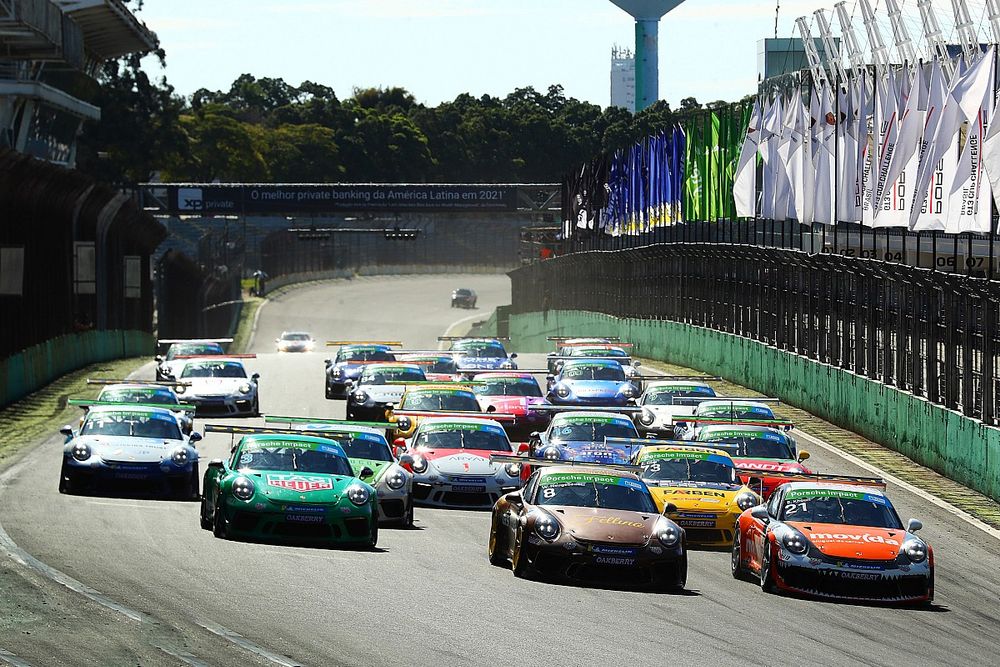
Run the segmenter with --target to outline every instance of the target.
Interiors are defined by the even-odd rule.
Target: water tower
[[[662,16],[678,6],[684,0],[610,0],[616,5],[635,18],[635,79],[636,83],[635,108],[637,112],[655,103],[658,99],[658,24]]]

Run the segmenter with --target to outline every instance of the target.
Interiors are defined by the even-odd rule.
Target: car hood
[[[656,416],[657,420],[670,423],[676,418],[693,416],[695,410],[695,406],[673,405],[643,405],[642,408]]]
[[[614,382],[610,381],[588,380],[569,380],[561,382],[566,386],[569,387],[572,393],[579,397],[583,398],[613,396],[617,395],[621,389],[625,386],[625,383]]]
[[[400,385],[360,385],[355,389],[363,391],[374,401],[380,403],[399,402],[404,392],[406,386]]]
[[[458,365],[460,368],[481,369],[491,370],[500,368],[509,359],[505,357],[474,357],[462,356],[458,358]]]
[[[787,522],[788,525],[798,530],[826,556],[834,558],[859,558],[875,560],[892,560],[896,558],[901,546],[908,536],[905,530],[901,529],[892,530],[872,527],[805,522]]]
[[[659,514],[655,513],[642,513],[626,511],[564,506],[545,506],[545,510],[558,519],[566,533],[576,539],[594,542],[612,542],[630,545],[643,545],[647,543]]]
[[[365,459],[357,458],[349,458],[352,468],[356,474],[360,475],[361,471],[364,467],[370,468],[374,473],[370,476],[358,478],[369,484],[374,485],[383,475],[388,468],[393,463],[390,461]]]
[[[95,435],[93,436],[80,436],[69,442],[69,447],[81,443],[90,446],[93,454],[104,460],[133,462],[140,463],[157,463],[168,457],[173,450],[186,444],[184,441],[124,436],[113,436]]]
[[[650,482],[649,487],[654,497],[661,506],[666,503],[673,503],[680,511],[687,510],[697,510],[713,512],[725,511],[731,504],[738,493],[742,490],[741,486],[714,484],[664,487],[654,486],[655,482]]]
[[[451,475],[478,475],[491,476],[495,474],[501,464],[490,462],[489,458],[490,454],[501,453],[495,451],[458,449],[430,449],[426,450],[417,450],[418,454],[425,457],[438,472]]]
[[[229,394],[237,392],[238,387],[242,385],[251,383],[248,378],[185,378],[184,381],[190,383],[188,389],[179,397],[183,400],[183,396],[210,394]]]
[[[341,362],[331,365],[331,369],[335,370],[341,370],[345,376],[354,379],[360,376],[364,364],[360,364],[348,362]]]
[[[457,381],[461,379],[459,375],[455,374],[437,373],[425,373],[425,376],[428,381],[443,382],[448,382]]]
[[[627,464],[631,458],[632,450],[626,447],[616,447],[594,442],[567,442],[560,443],[566,456],[569,460],[602,463],[610,463]]]
[[[523,415],[533,406],[546,403],[545,398],[541,397],[507,396],[479,396],[477,399],[484,413],[488,407],[493,406],[496,412],[510,414]]]
[[[338,475],[276,471],[259,471],[250,476],[257,485],[257,493],[263,493],[271,502],[308,503],[337,503],[346,490],[357,479]]]
[[[733,459],[737,467],[750,469],[756,471],[766,472],[770,471],[777,472],[789,472],[796,473],[808,471],[795,460],[738,458]]]

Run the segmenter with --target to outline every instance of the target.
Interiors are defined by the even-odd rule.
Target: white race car
[[[346,413],[348,420],[373,421],[381,421],[386,419],[386,413],[390,406],[398,404],[405,390],[407,382],[414,383],[427,382],[421,365],[393,362],[365,365],[357,381],[348,381],[351,389],[347,398]]]
[[[176,379],[185,383],[176,387],[175,391],[182,400],[196,407],[198,415],[242,416],[259,416],[258,373],[248,374],[240,359],[221,357],[187,359],[176,371]]]
[[[673,436],[674,432],[673,422],[676,417],[693,415],[700,400],[708,400],[717,397],[715,390],[705,382],[676,380],[678,381],[651,381],[636,403],[643,410],[635,415],[635,423],[641,433],[648,434]]]
[[[309,333],[305,332],[296,332],[284,331],[275,341],[276,347],[278,352],[310,352],[314,349],[315,341]]]

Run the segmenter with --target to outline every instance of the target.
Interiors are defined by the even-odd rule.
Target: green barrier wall
[[[65,374],[93,363],[132,356],[153,355],[155,348],[155,338],[147,332],[133,331],[103,330],[64,335],[31,347],[0,361],[0,408],[5,406],[37,390]]]
[[[622,319],[599,313],[580,311],[552,311],[510,315],[511,347],[528,352],[546,352],[552,349],[545,336],[564,335],[583,336],[618,335],[638,346],[638,356],[670,362],[714,374],[782,400],[897,451],[911,459],[996,500],[1000,500],[1000,429],[990,428],[964,416],[869,379],[744,338],[691,325],[659,320]]]

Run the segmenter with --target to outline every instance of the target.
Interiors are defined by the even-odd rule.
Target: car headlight
[[[238,386],[238,391],[242,394],[249,394],[252,389],[251,385],[249,383],[245,383]]]
[[[506,360],[500,364],[500,367],[506,369],[511,369],[514,367],[513,362],[509,360]]]
[[[655,530],[655,534],[658,541],[665,547],[671,548],[677,545],[681,538],[681,530],[671,522],[662,519],[658,521]]]
[[[743,492],[736,496],[734,500],[738,507],[742,510],[746,510],[759,504],[760,502],[757,496],[751,492]]]
[[[178,447],[171,453],[171,459],[174,464],[178,466],[183,466],[189,462],[189,454],[187,449],[183,447]]]
[[[175,394],[184,394],[187,389],[188,388],[184,385],[178,385],[174,387],[174,390]]]
[[[424,473],[428,468],[428,463],[426,459],[422,456],[418,455],[414,455],[413,460],[412,467],[414,472],[418,473]]]
[[[543,451],[543,458],[550,460],[558,460],[562,459],[562,455],[559,448],[552,446],[548,446]]]
[[[519,477],[521,473],[521,465],[518,463],[507,463],[504,467],[506,474],[510,477]]]
[[[359,390],[353,393],[353,397],[355,402],[361,404],[367,403],[369,398],[368,394],[365,391]]]
[[[74,445],[71,451],[73,458],[79,461],[85,461],[91,457],[92,451],[88,444],[82,443]]]
[[[797,531],[792,531],[784,534],[781,539],[784,548],[791,553],[801,555],[807,553],[809,546],[807,540],[802,534]]]
[[[389,488],[397,490],[403,487],[406,482],[406,476],[403,471],[397,468],[386,478],[386,483]]]
[[[557,538],[560,532],[560,526],[557,520],[549,514],[539,511],[534,522],[534,530],[539,536],[548,541],[551,541]]]
[[[557,385],[555,388],[555,392],[559,397],[564,398],[568,397],[570,394],[569,388],[563,385]]]
[[[648,426],[652,425],[655,421],[656,417],[654,413],[648,410],[644,409],[637,417],[638,421],[643,425]]]
[[[901,549],[901,550],[912,563],[920,563],[927,559],[927,548],[926,544],[919,540],[913,539],[905,541]]]
[[[346,494],[349,500],[354,504],[358,506],[363,506],[368,502],[370,495],[368,489],[360,485],[352,485],[347,489]]]
[[[255,486],[252,480],[246,477],[240,476],[235,479],[232,484],[232,492],[235,497],[241,500],[248,501],[254,496]]]
[[[622,390],[622,395],[626,397],[633,397],[635,394],[635,388],[631,385],[626,385]]]

